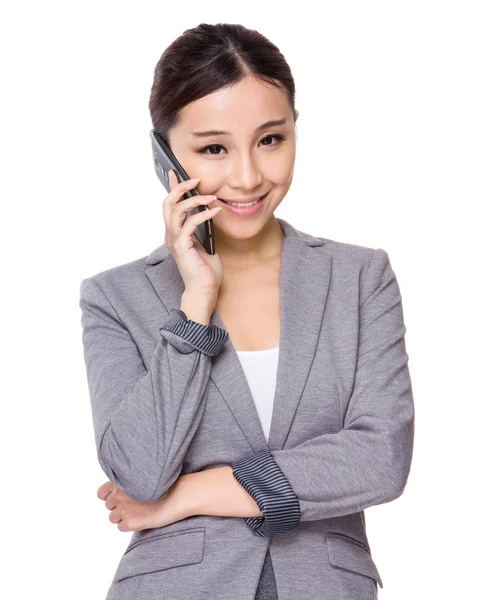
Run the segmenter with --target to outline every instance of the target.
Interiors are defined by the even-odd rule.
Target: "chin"
[[[216,233],[217,232],[237,240],[246,240],[258,234],[266,225],[270,217],[267,219],[257,219],[253,222],[251,221],[248,223],[244,222],[240,222],[240,219],[226,218],[230,215],[224,215],[225,217],[220,225],[217,225],[215,221],[213,223],[213,227]]]
[[[254,223],[224,223],[219,226],[214,222],[214,230],[219,233],[238,240],[243,240],[248,239],[256,235],[262,230],[266,223],[258,220]]]

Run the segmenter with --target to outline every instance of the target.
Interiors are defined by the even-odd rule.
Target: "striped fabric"
[[[214,356],[219,353],[223,346],[229,338],[229,334],[226,330],[214,325],[206,325],[188,319],[185,313],[179,309],[171,309],[167,321],[159,330],[162,336],[166,337],[165,332],[169,332],[178,336],[190,343],[193,347],[210,356]]]
[[[289,482],[275,461],[269,449],[266,449],[232,463],[233,475],[255,501],[264,516],[260,517],[245,517],[244,520],[257,536],[266,537],[285,532],[297,526],[300,520],[300,506],[299,501]]]

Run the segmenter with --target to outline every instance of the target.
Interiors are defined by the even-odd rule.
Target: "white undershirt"
[[[236,351],[244,372],[255,403],[266,440],[269,440],[269,434],[271,423],[276,382],[277,371],[279,352],[279,345],[278,347],[259,351]]]

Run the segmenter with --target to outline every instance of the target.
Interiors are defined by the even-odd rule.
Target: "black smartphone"
[[[191,179],[185,171],[160,134],[153,129],[150,132],[154,164],[156,174],[166,190],[170,193],[170,186],[168,178],[168,172],[171,168],[175,173],[179,182]],[[197,226],[194,233],[209,255],[210,254],[215,254],[215,245],[213,223],[213,219],[208,219]],[[210,210],[207,205],[199,205],[186,213],[186,217],[205,210]],[[183,199],[185,199],[200,195],[196,188],[188,191],[183,195]]]

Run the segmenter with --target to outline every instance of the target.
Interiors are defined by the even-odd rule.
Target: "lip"
[[[254,196],[238,198],[236,199],[224,199],[224,200],[233,202],[238,203],[248,203],[253,202],[261,198],[263,196],[259,195],[254,195]]]
[[[217,200],[221,206],[225,207],[229,211],[234,214],[242,216],[248,216],[256,214],[261,208],[264,203],[264,200],[267,196],[269,192],[263,196],[259,198],[261,198],[258,203],[253,206],[245,207],[238,207],[232,206],[223,201],[218,198]]]

